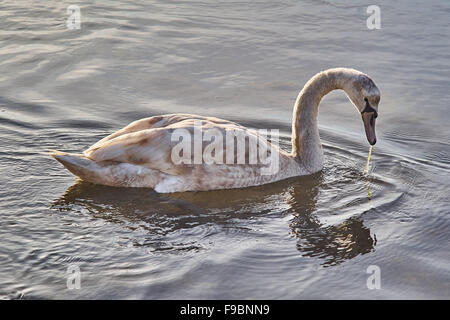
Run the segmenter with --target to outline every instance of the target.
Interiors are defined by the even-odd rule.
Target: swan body
[[[311,78],[299,94],[294,107],[293,118],[292,151],[288,153],[256,132],[233,122],[217,118],[186,114],[170,114],[146,118],[133,122],[124,128],[100,140],[81,154],[76,154],[54,151],[51,155],[77,177],[83,180],[104,185],[126,187],[150,187],[161,193],[239,188],[265,184],[296,176],[307,175],[322,170],[323,154],[317,124],[318,106],[322,96],[335,89],[343,89],[356,108],[361,112],[369,144],[375,144],[375,118],[378,112],[379,90],[368,76],[354,69],[336,68],[324,71]],[[223,148],[216,148],[213,153],[216,160],[228,159],[233,161],[189,161],[190,157],[181,162],[174,158],[174,151],[181,141],[173,136],[180,132],[189,135],[186,146],[194,145],[192,159],[196,152],[204,155],[210,149],[212,141],[195,132],[199,129],[216,132],[215,144],[218,137],[226,137],[228,132],[246,137],[247,141],[242,149],[219,144]],[[248,161],[253,156],[249,141],[256,141],[257,145],[267,151],[266,161]]]

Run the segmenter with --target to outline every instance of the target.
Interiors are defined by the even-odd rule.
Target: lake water
[[[424,1],[269,1],[123,1],[6,1],[0,2],[0,238],[0,298],[43,299],[115,298],[124,299],[277,299],[326,298],[345,299],[450,298],[449,236],[450,102],[450,3],[446,0]],[[208,192],[159,194],[150,189],[114,188],[79,182],[45,152],[48,148],[78,153],[103,137],[137,119],[160,114],[181,112],[221,117],[255,128],[277,128],[281,134],[280,146],[290,151],[292,107],[299,91],[310,77],[321,70],[340,66],[356,68],[370,75],[381,90],[377,131],[378,143],[374,146],[369,176],[361,176],[369,149],[360,117],[342,92],[332,92],[321,101],[319,125],[325,156],[323,172],[254,188]],[[381,10],[381,29],[369,30],[366,25],[368,4],[378,5]],[[68,5],[78,5],[81,11],[81,29],[67,29]],[[80,269],[81,289],[67,289],[68,268]],[[368,289],[369,265],[380,269],[381,289]]]

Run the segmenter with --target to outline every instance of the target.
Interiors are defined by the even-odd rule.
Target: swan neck
[[[292,141],[292,156],[299,160],[306,170],[312,173],[322,170],[323,158],[323,152],[319,134],[317,121],[318,113],[318,109],[321,99],[329,92],[336,89],[343,89],[346,81],[344,75],[337,70],[327,70],[329,71],[319,73],[308,81],[298,96],[294,108],[293,116]]]

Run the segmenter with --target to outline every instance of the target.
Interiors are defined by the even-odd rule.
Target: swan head
[[[367,75],[355,70],[351,70],[354,71],[351,75],[350,80],[345,83],[343,87],[344,90],[351,101],[361,114],[367,139],[370,145],[374,145],[377,141],[375,131],[375,124],[378,113],[378,106],[380,99],[380,91],[371,78]]]

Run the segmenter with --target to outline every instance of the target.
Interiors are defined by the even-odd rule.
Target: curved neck
[[[331,91],[337,89],[343,89],[348,78],[343,69],[331,69],[317,74],[307,82],[297,98],[294,108],[293,114],[292,135],[292,151],[291,155],[299,160],[305,168],[305,169],[312,173],[322,170],[323,156],[322,145],[320,139],[317,122],[318,111],[318,107],[322,97]]]

